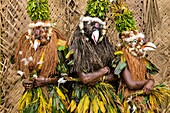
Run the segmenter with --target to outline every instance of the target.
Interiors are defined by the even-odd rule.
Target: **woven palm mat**
[[[12,61],[12,57],[14,53],[17,41],[22,34],[27,31],[28,25],[31,22],[27,14],[26,9],[26,0],[18,0],[14,1],[10,0],[0,0],[0,14],[1,18],[0,23],[1,32],[0,37],[0,50],[1,54],[0,65],[0,69],[1,77],[0,75],[1,91],[1,96],[0,113],[13,113],[17,112],[18,105],[17,103],[22,94],[24,90],[21,83],[20,76],[17,76],[15,68],[15,65],[11,63]],[[150,39],[158,46],[157,51],[149,54],[149,58],[160,68],[160,72],[157,76],[160,82],[169,81],[170,65],[170,50],[169,52],[170,46],[170,40],[169,42],[170,34],[169,35],[170,27],[170,9],[168,6],[170,2],[169,0],[158,0],[162,23],[162,28],[156,25],[154,26],[155,30],[155,37]],[[85,12],[86,0],[49,0],[52,21],[56,23],[59,30],[65,35],[67,39],[72,36],[75,29],[79,21],[80,15],[83,15]],[[137,0],[131,1],[126,0],[126,1],[130,7],[134,12],[135,18],[137,21],[140,32],[144,30],[143,23],[143,18],[142,7],[143,3],[142,0]],[[112,21],[108,20],[108,36],[113,40],[114,46],[118,41],[117,34],[115,31]]]

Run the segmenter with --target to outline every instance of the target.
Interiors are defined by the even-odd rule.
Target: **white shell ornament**
[[[92,38],[95,44],[97,44],[97,42],[99,38],[99,30],[95,30],[92,34],[91,38]]]
[[[34,47],[33,45],[35,52],[37,49],[40,45],[40,41],[39,40],[35,40],[34,43]]]

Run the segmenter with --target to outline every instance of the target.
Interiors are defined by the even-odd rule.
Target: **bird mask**
[[[125,46],[133,56],[140,57],[144,57],[147,51],[153,51],[157,48],[156,47],[152,42],[147,42],[145,37],[144,34],[140,33],[139,34],[137,30],[132,30],[134,31],[127,31],[123,32],[121,37]]]
[[[96,44],[101,41],[102,41],[103,37],[106,33],[106,23],[101,20],[101,19],[95,17],[93,18],[88,16],[86,17],[81,17],[79,27],[81,31],[82,34],[86,36],[86,40],[89,41],[89,40],[93,41],[94,44]]]
[[[48,44],[50,40],[52,33],[53,28],[52,30],[51,25],[49,22],[44,22],[38,21],[37,23],[33,23],[29,24],[28,35],[25,37],[28,39],[30,39],[31,46],[33,47],[35,51],[41,46]]]

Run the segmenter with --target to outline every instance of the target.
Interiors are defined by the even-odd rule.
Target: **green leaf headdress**
[[[48,4],[48,0],[28,0],[27,5],[27,12],[32,21],[41,20],[50,20],[50,13]]]
[[[136,57],[145,57],[146,53],[146,51],[152,51],[156,49],[156,46],[152,43],[147,41],[145,35],[142,33],[138,32],[136,25],[136,21],[134,19],[132,11],[130,11],[126,5],[120,0],[117,0],[114,4],[113,2],[112,10],[114,18],[115,24],[117,30],[120,34],[122,42],[123,42],[122,45],[126,47],[131,54]]]
[[[94,29],[95,29],[92,34],[92,36],[91,36],[95,43],[96,45],[99,40],[99,42],[102,41],[103,37],[104,35],[105,37],[106,31],[106,23],[102,20],[105,20],[109,5],[110,5],[109,0],[88,0],[86,9],[86,13],[84,17],[83,15],[80,19],[79,27],[82,34],[84,34],[84,23],[87,22],[88,24],[92,24],[92,23],[96,22],[94,26],[95,26]],[[101,34],[99,33],[99,29],[102,28],[102,30]],[[102,36],[100,38],[99,34],[100,35]]]
[[[134,19],[132,11],[130,11],[126,5],[120,0],[118,0],[112,4],[112,10],[115,23],[116,28],[119,33],[121,33],[125,31],[135,30],[137,29],[136,26],[136,21]]]
[[[106,12],[108,11],[109,4],[109,0],[88,0],[87,7],[86,6],[86,11],[87,15],[94,17],[97,17],[101,19],[105,19]]]

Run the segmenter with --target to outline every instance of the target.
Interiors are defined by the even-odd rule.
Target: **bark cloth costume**
[[[76,30],[69,46],[69,50],[73,52],[73,56],[71,72],[72,73],[71,77],[76,81],[71,83],[72,88],[72,92],[69,96],[71,100],[71,103],[69,107],[70,112],[81,113],[118,113],[122,111],[122,105],[119,98],[115,93],[114,87],[109,83],[115,79],[113,75],[112,62],[114,58],[114,51],[111,43],[106,35],[106,24],[103,20],[105,19],[105,14],[107,10],[109,2],[106,0],[99,0],[97,1],[93,0],[89,0],[88,3],[85,16],[82,16],[80,19],[79,25]]]
[[[66,108],[68,107],[69,103],[68,99],[66,95],[67,90],[61,85],[58,88],[57,83],[59,84],[65,82],[62,77],[62,76],[67,74],[67,67],[65,64],[65,57],[67,50],[67,44],[64,38],[57,29],[54,28],[56,24],[50,23],[50,14],[47,0],[28,0],[27,5],[27,11],[29,16],[33,22],[29,24],[29,28],[27,32],[19,39],[18,45],[16,50],[15,59],[17,66],[18,70],[18,74],[24,79],[22,80],[25,90],[19,102],[19,112],[22,113],[58,113],[62,112],[66,113],[67,112]]]
[[[116,28],[117,30],[120,34],[121,44],[119,44],[119,50],[114,54],[117,55],[115,62],[116,60],[117,62],[117,66],[114,72],[116,75],[120,76],[120,81],[118,90],[118,94],[124,106],[124,112],[127,113],[161,113],[163,109],[163,104],[169,96],[170,92],[166,86],[164,85],[158,85],[154,86],[154,84],[155,80],[153,79],[152,74],[158,73],[158,68],[148,60],[146,58],[146,51],[155,50],[156,46],[152,43],[147,41],[144,35],[137,30],[135,21],[133,18],[132,12],[128,9],[126,5],[121,2],[121,0],[118,0],[115,4],[114,2],[112,9],[114,17]]]

